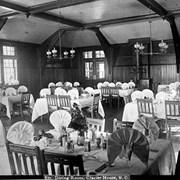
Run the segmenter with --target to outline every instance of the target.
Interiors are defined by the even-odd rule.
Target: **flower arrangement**
[[[83,132],[81,133],[87,132],[88,128],[88,127],[87,123],[86,118],[82,112],[78,104],[74,103],[73,106],[72,115],[72,119],[69,125],[68,124],[68,128],[73,128],[75,130],[79,131],[80,133]]]

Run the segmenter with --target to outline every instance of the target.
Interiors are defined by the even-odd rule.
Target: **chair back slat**
[[[83,175],[85,174],[83,162],[82,155],[62,154],[59,153],[45,152],[43,149],[42,153],[43,165],[45,166],[44,169],[45,170],[44,174],[49,174],[48,168],[47,168],[49,161],[52,164],[58,164],[60,167],[60,172],[55,172],[55,167],[53,166],[51,166],[51,173],[54,175],[75,175],[75,173],[74,168],[77,167],[79,171],[79,175]],[[67,169],[67,167],[69,168],[70,172],[70,174],[65,174],[68,172],[63,169]]]
[[[25,171],[25,174],[29,175],[27,163],[26,157],[27,158],[25,155],[26,154],[22,154],[22,158]]]
[[[54,174],[56,174],[55,171],[55,164],[51,162],[51,168],[52,174],[56,175]]]
[[[31,167],[33,175],[36,175],[35,167],[34,164],[33,157],[31,156],[29,156],[31,165]]]
[[[21,162],[19,160],[18,153],[14,152],[15,157],[17,165],[17,174],[20,174],[21,176]],[[14,170],[16,169],[15,167]]]

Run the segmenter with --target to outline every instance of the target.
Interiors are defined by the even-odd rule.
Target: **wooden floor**
[[[109,105],[103,104],[104,109],[105,113],[105,131],[107,131],[112,132],[113,124],[113,119],[116,118],[121,121],[124,107],[123,103],[121,103],[121,107],[119,108],[117,108],[114,104],[112,108],[109,107]],[[171,123],[173,127],[172,129],[173,131],[172,136],[172,140],[171,138],[173,144],[174,150],[176,157],[179,150],[180,150],[180,121],[172,121],[172,123]],[[31,122],[31,115],[25,113],[24,117],[22,117],[19,115],[18,114],[12,117],[12,119],[6,118],[8,117],[3,117],[1,116],[0,118],[5,128],[8,129],[13,124],[19,121],[23,121],[25,120],[29,122]],[[48,121],[48,116],[44,115],[42,123],[40,118],[39,118],[33,122],[33,125],[35,129],[35,134],[37,133],[39,129],[44,129],[45,131],[51,129],[53,129],[53,127]],[[0,147],[0,162],[3,162],[4,160],[3,166],[0,166],[0,175],[6,175],[10,172],[9,167],[7,160],[7,157],[3,155],[5,153],[5,149],[2,147]],[[179,128],[179,131],[176,130],[178,130]],[[160,137],[163,138],[165,137]]]

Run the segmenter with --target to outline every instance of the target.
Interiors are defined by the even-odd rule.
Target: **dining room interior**
[[[179,75],[180,67],[180,1],[176,0],[76,0],[23,0],[0,0],[0,7],[0,151],[0,169],[0,178],[4,176],[13,177],[19,175],[23,178],[33,175],[37,178],[43,178],[47,175],[57,174],[62,175],[126,175],[134,177],[141,175],[167,175],[173,177],[180,174],[180,79]],[[62,164],[66,161],[71,162],[62,169]],[[73,161],[77,161],[76,167],[72,167]],[[57,164],[50,168],[49,162]]]

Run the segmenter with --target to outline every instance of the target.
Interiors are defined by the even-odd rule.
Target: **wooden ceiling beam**
[[[33,16],[47,20],[57,22],[59,22],[63,24],[67,24],[67,25],[76,27],[83,28],[83,24],[67,19],[66,19],[62,17],[57,16],[48,14],[43,12],[39,12],[41,13],[37,13],[33,15]],[[17,11],[21,14],[24,14],[25,13],[28,17],[31,13],[27,10],[29,9],[22,6],[12,3],[10,3],[4,0],[3,0],[1,1],[0,2],[0,6],[12,9],[12,10]],[[12,12],[9,14],[12,15]]]
[[[0,32],[1,30],[6,23],[8,19],[9,18],[4,18],[6,19],[1,19],[0,22]]]
[[[44,19],[51,21],[53,21],[59,23],[65,24],[71,26],[82,28],[83,28],[83,24],[81,24],[81,23],[66,19],[62,17],[56,16],[49,14],[41,12],[42,13],[37,13],[33,15],[33,16]]]
[[[20,5],[8,2],[4,0],[1,0],[0,2],[0,6],[5,7],[11,9],[15,11],[17,11],[21,13],[23,12],[24,13],[28,13],[28,8],[25,7]]]
[[[98,38],[101,45],[104,51],[106,59],[107,59],[107,61],[109,68],[109,74],[111,74],[112,69],[113,53],[113,49],[111,45],[106,38],[102,33],[99,28],[93,27],[95,28],[88,28],[93,31],[94,31],[97,37]]]
[[[50,2],[37,5],[33,6],[29,8],[29,12],[32,14],[45,11],[51,10],[59,8],[65,8],[63,7],[73,6],[81,4],[93,2],[98,0],[60,0],[62,1],[57,0],[55,1]]]
[[[170,22],[174,20],[174,17],[171,15],[173,14],[171,14],[159,4],[155,1],[153,0],[138,0],[138,1],[150,9],[156,13],[163,19],[168,20],[166,21]]]

